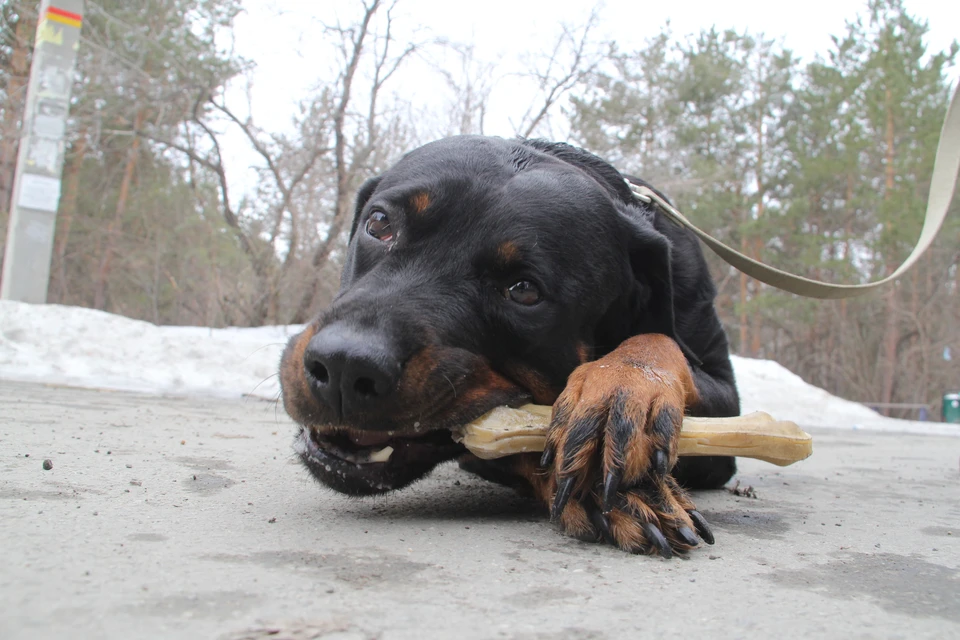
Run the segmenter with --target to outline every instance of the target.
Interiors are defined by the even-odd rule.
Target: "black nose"
[[[304,364],[306,377],[315,396],[322,402],[331,408],[339,421],[361,412],[375,411],[393,391],[399,379],[402,367],[388,340],[381,333],[335,324],[324,328],[311,339],[304,353]]]

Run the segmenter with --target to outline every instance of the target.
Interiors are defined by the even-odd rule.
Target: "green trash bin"
[[[948,393],[943,396],[942,407],[942,414],[943,422],[960,424],[960,393]]]

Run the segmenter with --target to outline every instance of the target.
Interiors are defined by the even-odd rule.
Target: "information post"
[[[45,303],[46,299],[64,159],[66,126],[69,113],[70,96],[82,23],[83,0],[42,0],[40,8],[10,207],[10,217],[0,287],[0,298],[33,303]]]

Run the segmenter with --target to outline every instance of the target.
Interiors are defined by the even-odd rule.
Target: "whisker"
[[[283,342],[278,343],[268,343],[260,346],[247,354],[243,359],[244,362],[260,351],[264,349],[276,346],[280,346],[285,347],[287,343]]]
[[[280,376],[278,372],[268,376],[262,380],[251,390],[247,393],[252,393],[258,389],[259,387],[272,378]]]
[[[444,379],[450,384],[452,391],[453,389],[454,398],[458,397],[457,396],[457,393],[456,388],[452,382],[445,374],[441,374]]]

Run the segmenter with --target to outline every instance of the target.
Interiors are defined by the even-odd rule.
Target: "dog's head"
[[[654,229],[651,213],[635,204],[621,175],[601,159],[566,145],[475,137],[457,137],[432,143],[411,152],[386,173],[367,182],[359,192],[339,294],[328,309],[290,341],[282,357],[281,373],[284,407],[302,427],[297,446],[301,458],[316,478],[339,491],[356,495],[385,492],[406,485],[465,450],[451,439],[449,431],[501,405],[552,404],[575,367],[616,347],[625,338],[641,331],[674,334],[669,242]]]

